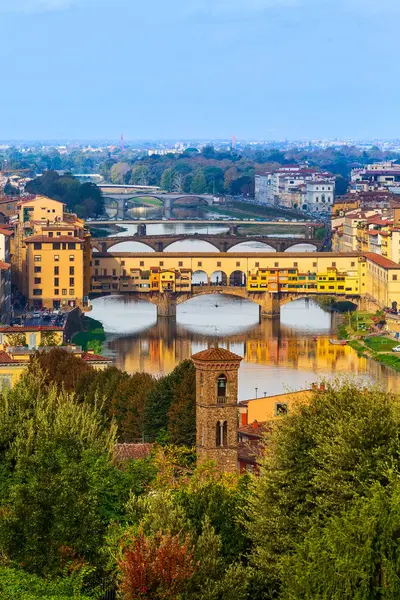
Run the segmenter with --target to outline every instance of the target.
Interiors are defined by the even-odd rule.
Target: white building
[[[306,182],[306,186],[307,212],[331,212],[332,207],[334,200],[334,196],[335,182],[334,178],[322,178]]]
[[[330,212],[334,201],[335,185],[335,178],[327,172],[321,172],[316,169],[297,165],[295,166],[283,166],[273,172],[269,171],[257,174],[255,178],[255,197],[257,201],[273,206],[278,206],[300,210],[307,212]]]

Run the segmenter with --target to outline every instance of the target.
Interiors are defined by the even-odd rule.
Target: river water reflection
[[[376,381],[385,388],[392,389],[399,385],[400,376],[391,370],[370,360],[360,357],[349,347],[331,345],[328,340],[335,334],[339,316],[324,311],[311,300],[296,300],[282,307],[280,320],[264,320],[259,324],[258,306],[248,301],[232,297],[211,295],[195,298],[178,306],[176,321],[168,319],[157,319],[155,307],[149,303],[137,301],[131,298],[113,296],[95,299],[90,316],[102,322],[106,333],[104,354],[115,357],[116,366],[130,373],[137,371],[147,372],[157,375],[168,373],[181,361],[188,358],[194,353],[217,343],[244,357],[240,368],[239,387],[239,399],[253,398],[255,393],[273,395],[289,390],[301,389],[322,378],[330,378],[345,374],[367,381]]]

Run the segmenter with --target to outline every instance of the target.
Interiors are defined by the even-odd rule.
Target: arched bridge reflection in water
[[[194,353],[217,343],[244,357],[240,372],[239,399],[255,397],[255,387],[259,395],[266,394],[271,395],[294,389],[300,389],[323,377],[330,378],[345,375],[376,381],[391,389],[399,385],[400,375],[372,361],[360,357],[349,347],[330,345],[329,340],[335,333],[339,317],[324,311],[312,301],[296,300],[282,307],[281,320],[266,320],[259,323],[257,307],[248,301],[233,297],[211,295],[195,298],[178,307],[176,320],[157,319],[155,307],[147,303],[124,297],[112,297],[99,298],[93,302],[93,310],[90,316],[103,322],[107,336],[104,352],[114,356],[118,367],[129,372],[144,371],[157,375],[170,372],[179,362],[190,357]]]

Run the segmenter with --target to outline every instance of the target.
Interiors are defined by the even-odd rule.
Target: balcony
[[[217,406],[225,406],[228,402],[228,398],[225,396],[217,396]]]

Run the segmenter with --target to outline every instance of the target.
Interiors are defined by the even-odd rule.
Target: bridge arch
[[[234,271],[233,270],[229,277],[229,286],[236,287],[244,287],[246,286],[247,278],[245,272],[239,269],[238,269]]]
[[[213,286],[220,285],[227,286],[228,282],[228,278],[227,274],[223,271],[221,270],[217,270],[219,271],[215,271],[210,275],[209,282],[210,280],[210,285],[215,285]]]
[[[315,243],[311,241],[306,243],[302,242],[298,242],[296,243],[294,239],[294,244],[285,249],[285,252],[316,252],[318,249],[318,245]]]
[[[228,252],[237,252],[241,251],[252,252],[275,252],[277,251],[275,247],[268,243],[263,241],[258,238],[250,238],[244,242],[239,242],[231,246],[228,250]]]
[[[200,285],[198,286],[204,285],[208,285],[208,274],[203,270],[200,269],[192,272],[192,279],[191,281],[192,285]]]
[[[219,248],[215,245],[207,240],[202,239],[202,237],[197,235],[190,238],[186,238],[182,240],[168,242],[164,247],[164,252],[189,252],[194,250],[193,245],[199,241],[208,246],[203,249],[197,249],[197,251],[202,252],[220,252]],[[186,250],[182,247],[183,243],[188,245],[188,249]],[[177,244],[176,248],[173,247]]]
[[[120,242],[116,241],[116,242],[109,246],[109,251],[114,252],[155,252],[154,248],[145,242],[141,242],[132,240],[126,241],[122,237]],[[134,244],[136,248],[132,249],[132,244]]]

